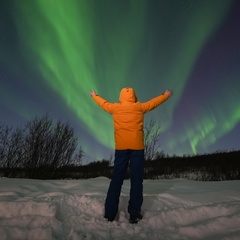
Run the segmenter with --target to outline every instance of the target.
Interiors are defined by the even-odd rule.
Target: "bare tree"
[[[85,157],[85,153],[82,148],[81,146],[80,146],[77,152],[74,157],[74,161],[71,163],[78,166],[82,166],[83,164],[83,158]]]
[[[10,137],[11,128],[9,128],[9,127],[5,125],[1,125],[0,128],[0,167],[5,167],[7,163],[7,159],[6,154],[7,156],[7,150],[6,150],[9,144],[9,135]]]
[[[11,135],[9,144],[7,160],[7,167],[12,169],[15,168],[21,167],[21,166],[23,159],[24,153],[23,144],[24,134],[22,129],[18,128],[14,130]]]
[[[158,142],[158,138],[160,134],[160,124],[151,119],[150,121],[145,123],[144,128],[144,133],[145,151],[145,159],[148,160],[152,160],[157,155],[159,147]]]
[[[7,168],[15,168],[20,166],[23,155],[23,143],[22,145],[24,135],[22,130],[18,128],[14,130],[12,127],[9,127],[5,125],[4,126],[0,126],[0,158],[1,166]]]
[[[74,166],[81,165],[82,159],[85,155],[81,147],[77,150],[77,139],[74,135],[74,130],[68,124],[62,123],[59,120],[56,124],[46,115],[41,118],[36,118],[26,124],[24,128],[20,129],[21,128],[14,129],[5,125],[0,125],[0,168],[4,175],[5,176],[15,176],[18,171],[25,177],[36,178],[51,178],[57,176],[57,171],[61,168],[67,166]]]
[[[32,121],[29,122],[26,126],[25,149],[25,156],[24,167],[30,170],[28,171],[31,177],[36,177],[45,178],[49,174],[53,175],[55,170],[60,167],[70,164],[73,159],[73,155],[75,151],[77,144],[77,140],[74,136],[74,130],[68,124],[64,124],[59,121],[54,127],[52,122],[46,114],[43,118],[36,118]],[[40,168],[42,171],[41,173]]]
[[[46,153],[49,135],[51,134],[51,130],[52,122],[48,117],[47,115],[41,118],[36,118],[26,124],[25,133],[26,134],[25,139],[25,145],[24,143],[25,152],[24,167],[31,169],[42,166],[42,165],[46,164]]]
[[[53,143],[54,148],[50,150],[52,151],[52,156],[51,165],[55,168],[70,164],[72,163],[73,157],[77,144],[77,140],[74,136],[74,130],[68,124],[64,124],[60,122],[59,121],[53,131],[52,139],[51,140],[54,144]],[[83,153],[82,151],[81,154]]]

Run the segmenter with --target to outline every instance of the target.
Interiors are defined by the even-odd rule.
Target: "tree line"
[[[233,151],[229,152],[217,152],[209,154],[186,156],[178,157],[180,156],[168,156],[162,152],[153,159],[145,160],[144,179],[168,179],[181,178],[199,181],[212,181],[235,180],[240,180],[240,151]],[[58,170],[59,175],[62,178],[85,179],[103,176],[111,178],[113,170],[113,166],[109,160],[94,161],[86,165],[64,167]],[[125,179],[130,179],[130,171],[127,171]]]
[[[199,155],[179,156],[168,156],[163,153],[155,158],[154,160],[150,160],[146,161],[145,172],[145,178],[152,179],[161,179],[180,178],[184,178],[192,180],[205,181],[211,181],[234,180],[240,180],[240,151],[236,151],[232,151],[218,152],[206,154]]]
[[[64,166],[73,165],[77,165],[83,156],[83,152],[80,146],[78,149],[77,139],[74,135],[74,130],[67,123],[63,123],[59,121],[55,123],[50,119],[48,115],[46,115],[41,118],[36,118],[29,122],[22,128],[13,128],[3,124],[0,127],[0,168],[3,177],[12,177],[37,178],[44,179],[53,177],[58,169]]]
[[[84,152],[81,146],[78,145],[78,141],[74,134],[74,130],[69,124],[60,122],[53,122],[47,114],[41,118],[35,118],[27,123],[23,128],[13,128],[4,124],[0,125],[0,177],[12,177],[42,179],[83,179],[104,176],[111,178],[113,169],[113,159],[102,159],[85,165],[81,164],[84,157]],[[144,125],[145,138],[145,160],[144,179],[158,179],[185,178],[193,180],[208,181],[233,180],[240,179],[240,151],[222,152],[201,155],[183,156],[170,156],[159,150],[158,138],[160,134],[160,125],[152,120]],[[126,179],[130,178],[129,170],[126,174]]]

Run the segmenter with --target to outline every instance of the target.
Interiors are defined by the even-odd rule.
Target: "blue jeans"
[[[114,167],[112,179],[110,183],[105,204],[105,217],[113,220],[116,216],[118,211],[119,199],[121,191],[122,186],[128,166],[129,164],[130,169],[131,183],[129,204],[128,205],[128,213],[132,216],[138,216],[141,212],[141,208],[143,201],[143,185],[144,163],[144,150],[115,150],[115,154]]]

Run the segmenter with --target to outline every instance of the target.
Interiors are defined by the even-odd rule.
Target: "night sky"
[[[23,127],[28,120],[48,114],[51,119],[69,123],[73,127],[88,160],[107,158],[114,152],[113,129],[112,117],[98,107],[88,93],[92,89],[107,100],[114,102],[118,101],[121,87],[134,87],[139,101],[144,102],[162,93],[168,88],[174,91],[173,97],[156,109],[145,115],[145,121],[154,120],[162,126],[159,141],[160,149],[170,155],[197,154],[221,151],[240,150],[240,0],[62,0],[0,0],[0,122],[15,127]]]

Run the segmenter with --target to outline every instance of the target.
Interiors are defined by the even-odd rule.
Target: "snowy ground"
[[[128,201],[129,189],[129,181],[125,181],[123,186],[119,209],[119,214],[115,222],[106,222],[103,217],[104,202],[109,182],[107,178],[102,177],[97,179],[79,180],[59,180],[49,181],[22,179],[0,179],[0,240],[49,240],[54,239],[58,240],[97,239],[121,239],[125,240],[132,239],[153,239],[173,240],[189,239],[240,240],[240,181],[208,182],[197,182],[180,179],[168,180],[144,180],[144,201],[142,209],[144,219],[135,225],[129,224],[126,210]]]

